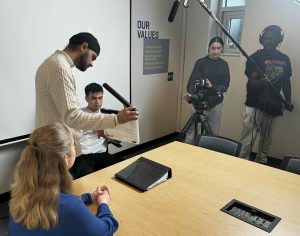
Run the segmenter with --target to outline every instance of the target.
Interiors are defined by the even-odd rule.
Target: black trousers
[[[122,158],[115,156],[105,152],[102,153],[84,154],[80,156],[76,157],[75,161],[73,166],[71,167],[70,172],[74,179],[76,179],[104,168],[119,162],[123,160]]]

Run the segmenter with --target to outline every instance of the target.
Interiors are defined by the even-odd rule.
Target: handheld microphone
[[[111,87],[106,83],[105,82],[102,86],[107,90],[118,100],[126,107],[130,107],[132,105],[124,98]]]
[[[169,22],[173,22],[175,17],[180,4],[180,0],[175,0],[171,9],[168,19]]]

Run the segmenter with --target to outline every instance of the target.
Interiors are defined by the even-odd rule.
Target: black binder
[[[172,177],[172,173],[171,168],[143,157],[141,157],[135,161],[128,166],[116,173],[115,177],[133,186],[142,191],[146,191],[154,187]]]

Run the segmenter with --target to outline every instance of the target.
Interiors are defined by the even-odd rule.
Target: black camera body
[[[209,108],[209,89],[205,86],[207,85],[206,80],[205,78],[199,78],[201,79],[197,80],[196,79],[195,86],[193,93],[190,98],[190,103],[192,103],[196,111],[203,110],[205,110]]]

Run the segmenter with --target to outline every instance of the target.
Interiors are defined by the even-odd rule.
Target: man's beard
[[[85,71],[86,71],[89,66],[87,63],[87,55],[85,54],[83,55],[81,55],[79,59],[77,69],[79,69],[79,70],[84,72]]]

